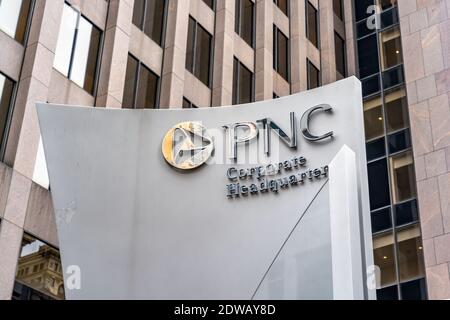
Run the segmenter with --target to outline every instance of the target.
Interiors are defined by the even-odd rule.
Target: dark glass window
[[[164,26],[166,6],[166,0],[135,0],[134,8],[133,13],[133,24],[135,25],[160,46],[162,45],[163,26]]]
[[[212,36],[199,24],[191,17],[189,19],[187,48],[186,51],[186,69],[196,76],[202,82],[209,87],[210,85],[211,55],[212,53],[211,49],[212,47]]]
[[[314,65],[314,64],[307,59],[307,80],[308,90],[311,89],[313,89],[318,87],[321,85],[320,72]]]
[[[28,23],[30,10],[31,6],[31,0],[4,0],[0,2],[0,29],[11,37],[17,40],[19,43],[24,44]]]
[[[371,213],[371,217],[372,233],[374,233],[386,230],[392,228],[391,212],[389,207],[379,210],[375,211]]]
[[[408,112],[408,108],[405,88],[401,88],[386,93],[384,98],[385,102],[385,110],[387,121],[387,132],[390,133],[405,128],[409,126]]]
[[[416,197],[416,189],[415,176],[413,162],[413,156],[411,150],[398,155],[390,157],[391,181],[392,191],[392,198],[394,203],[402,202]]]
[[[362,79],[379,72],[379,64],[377,38],[376,33],[358,41],[358,52],[359,64],[360,78]]]
[[[314,46],[319,47],[318,26],[318,12],[316,8],[308,1],[306,7],[306,29],[307,37]]]
[[[372,211],[379,208],[384,207],[390,204],[389,184],[387,163],[386,159],[382,159],[368,164],[369,189],[370,199],[370,207]]]
[[[380,74],[376,74],[376,75],[370,77],[363,80],[362,81],[362,92],[364,97],[366,97],[374,94],[380,92]]]
[[[412,200],[395,205],[395,216],[396,226],[400,226],[414,222],[418,221],[418,213],[417,200],[414,199]]]
[[[130,108],[141,109],[145,108],[150,109],[157,108],[157,96],[159,81],[159,77],[151,71],[136,59],[129,54],[127,65],[125,86],[123,96],[123,108]]]
[[[393,8],[395,9],[386,10],[381,13],[380,18],[380,25],[381,29],[384,29],[399,23],[399,19],[398,12],[397,8]]]
[[[289,48],[288,39],[274,24],[273,31],[273,35],[274,39],[273,46],[273,55],[274,69],[287,81],[289,81],[289,71],[288,67],[289,53]]]
[[[287,16],[288,16],[288,9],[289,11],[288,4],[288,0],[274,0],[273,2],[277,5],[280,10]]]
[[[3,147],[6,143],[6,139],[8,120],[9,115],[12,102],[12,98],[14,87],[14,82],[2,74],[0,72],[0,142]]]
[[[368,142],[366,145],[367,161],[371,161],[372,160],[383,157],[386,155],[385,144],[385,139],[383,136],[382,138],[372,141]]]
[[[406,129],[389,135],[388,138],[388,143],[389,153],[396,153],[402,151],[411,147],[411,139],[409,129]]]
[[[423,279],[419,279],[410,281],[403,283],[400,285],[402,298],[404,300],[422,300],[426,299],[426,288],[425,279],[421,278]]]
[[[335,55],[336,69],[339,74],[343,77],[345,78],[346,76],[346,57],[345,42],[335,31]]]
[[[243,40],[252,47],[254,47],[254,40],[253,33],[255,18],[254,3],[250,0],[236,0],[235,9],[235,32],[242,37]]]
[[[369,17],[369,15],[371,14],[367,13],[369,6],[374,5],[374,0],[354,0],[355,14],[355,20],[358,21],[365,19],[365,18]]]
[[[101,31],[70,6],[65,3],[55,53],[54,64],[54,68],[91,94],[94,94],[101,39]]]
[[[382,76],[383,80],[383,88],[386,89],[399,85],[404,83],[404,74],[403,65],[398,65],[400,66],[395,67],[384,72],[383,72]]]
[[[249,103],[254,101],[253,92],[253,75],[251,71],[247,69],[244,65],[235,58],[234,57],[233,80],[233,104],[238,104]]]
[[[61,300],[65,299],[63,272],[62,271],[59,250],[39,240],[28,234],[24,234],[22,240],[22,246],[18,261],[13,297],[15,300],[20,299],[24,300],[34,298],[41,300]]]
[[[333,0],[333,10],[335,14],[340,20],[344,20],[344,18],[343,5],[342,0]]]
[[[214,0],[203,0],[203,2],[204,2],[212,9],[214,9]]]
[[[377,300],[397,300],[399,299],[398,294],[398,289],[397,285],[393,285],[395,286],[391,286],[383,288],[377,290]]]
[[[192,102],[187,99],[188,98],[183,97],[183,103],[182,107],[183,109],[198,108],[197,106],[192,103]]]

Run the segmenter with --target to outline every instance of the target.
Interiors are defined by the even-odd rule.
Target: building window
[[[318,48],[319,47],[318,26],[318,12],[316,8],[308,1],[307,0],[306,9],[306,29],[307,37],[314,46]]]
[[[383,115],[381,97],[376,97],[364,102],[364,118],[365,134],[366,140],[370,140],[384,135],[384,121]]]
[[[374,260],[374,264],[380,268],[380,287],[386,287],[396,283],[397,279],[395,263],[394,238],[393,232],[389,232],[389,233],[381,235],[376,236],[373,238]]]
[[[308,90],[316,88],[320,86],[321,84],[320,73],[319,69],[315,67],[313,63],[307,59],[307,80]]]
[[[214,0],[203,0],[203,2],[207,4],[213,11],[214,9]],[[155,0],[157,1],[159,0]]]
[[[195,105],[190,101],[184,97],[183,98],[183,103],[182,108],[184,109],[199,108]]]
[[[55,53],[54,68],[91,94],[94,94],[97,71],[97,66],[101,40],[101,31],[70,6],[65,4]]]
[[[386,158],[378,160],[368,164],[369,190],[370,206],[371,210],[375,210],[390,205],[390,193],[387,162]]]
[[[383,11],[387,9],[391,8],[397,5],[397,0],[378,0],[378,4],[381,8]]]
[[[346,76],[346,57],[345,42],[335,31],[335,53],[336,69],[339,75],[340,75],[339,79],[345,78]]]
[[[18,262],[17,270],[32,270],[32,273],[24,272],[26,273],[17,272],[13,295],[13,300],[26,300],[31,299],[46,300],[53,299],[60,300],[65,299],[64,290],[59,289],[64,284],[62,272],[57,270],[41,269],[38,266],[48,264],[48,265],[56,263],[60,264],[60,255],[57,249],[27,234],[23,234],[22,246]]]
[[[392,197],[394,204],[400,202],[411,199],[416,197],[416,187],[414,169],[412,152],[410,151],[389,158],[390,164],[392,193]]]
[[[212,36],[196,21],[191,17],[189,17],[189,22],[186,55],[186,69],[189,71],[208,87],[210,87],[210,78],[212,47]]]
[[[255,12],[254,5],[253,1],[249,0],[236,0],[235,9],[235,32],[240,35],[243,40],[253,48],[254,46],[254,38],[253,34],[255,19]]]
[[[285,80],[289,82],[289,70],[288,66],[289,62],[289,42],[287,37],[274,25],[273,28],[273,64],[274,70],[278,72]]]
[[[379,72],[379,62],[378,49],[377,38],[376,33],[372,35],[364,38],[358,41],[358,50],[359,68],[360,78],[363,79],[374,74]]]
[[[409,127],[408,104],[407,105],[406,91],[404,87],[394,90],[393,91],[385,93],[384,98],[385,109],[386,117],[386,130],[388,134]]]
[[[397,231],[398,253],[400,277],[400,282],[404,282],[423,277],[425,276],[423,253],[423,247],[421,239],[421,234],[419,225],[410,226]]]
[[[166,8],[166,0],[135,0],[134,5],[133,16],[132,20],[134,25],[135,25],[160,46],[162,45],[164,24],[165,24]]]
[[[12,100],[14,89],[14,83],[12,80],[0,73],[0,141],[3,151],[6,144],[6,139],[8,128],[8,122],[10,114],[11,104],[12,106]]]
[[[344,18],[343,5],[342,0],[333,0],[333,9],[334,13],[340,20],[344,20]]]
[[[253,73],[244,66],[238,59],[234,58],[233,75],[233,105],[238,104],[250,103],[254,101],[253,77]]]
[[[28,23],[31,5],[31,0],[2,0],[0,3],[0,30],[1,30],[19,42],[19,43],[24,44]]]
[[[159,77],[149,69],[132,56],[128,55],[125,85],[123,96],[123,107],[133,109],[153,109],[158,107],[158,103]]]
[[[401,44],[400,31],[398,27],[385,31],[380,34],[380,48],[381,52],[380,56],[381,60],[382,70],[385,70],[398,65],[403,62],[402,57],[402,49]]]
[[[273,0],[273,1],[283,13],[287,16],[289,16],[288,0]]]

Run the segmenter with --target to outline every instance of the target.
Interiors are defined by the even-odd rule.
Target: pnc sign
[[[178,169],[185,170],[195,169],[205,163],[211,156],[214,149],[214,140],[212,136],[204,126],[198,122],[183,122],[174,126],[165,134],[162,144],[162,152],[164,157],[168,164]],[[274,131],[287,147],[297,149],[298,126],[295,112],[290,112],[290,131],[288,135],[281,127],[270,118],[264,118],[255,122],[251,121],[238,122],[222,126],[225,132],[226,138],[228,158],[235,160],[237,159],[237,150],[239,145],[248,143],[259,138],[259,131],[262,130],[264,139],[264,153],[269,157],[271,149],[271,131]],[[327,104],[321,104],[313,107],[304,112],[300,121],[300,130],[304,138],[311,142],[315,142],[333,137],[333,131],[318,135],[312,133],[310,129],[310,123],[314,114],[321,112],[332,113],[332,107]],[[238,130],[246,131],[245,135],[238,136]]]

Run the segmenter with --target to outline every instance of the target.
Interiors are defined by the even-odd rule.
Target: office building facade
[[[54,212],[51,200],[51,187],[45,174],[45,161],[34,102],[44,102],[112,108],[205,108],[273,99],[317,87],[354,75],[361,79],[363,86],[367,155],[375,264],[380,267],[380,286],[377,293],[379,299],[450,299],[450,250],[450,219],[450,111],[449,104],[450,74],[450,1],[390,0],[166,0],[1,0],[0,5],[0,107],[1,150],[0,219],[0,299],[64,299],[55,220],[77,211],[76,204],[70,202],[62,212]]]

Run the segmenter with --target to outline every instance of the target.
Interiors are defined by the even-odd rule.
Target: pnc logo
[[[162,144],[162,152],[165,159],[171,166],[183,170],[193,169],[199,167],[209,159],[214,149],[214,143],[212,137],[208,133],[206,128],[197,122],[183,122],[176,125],[169,130],[164,137]]]

